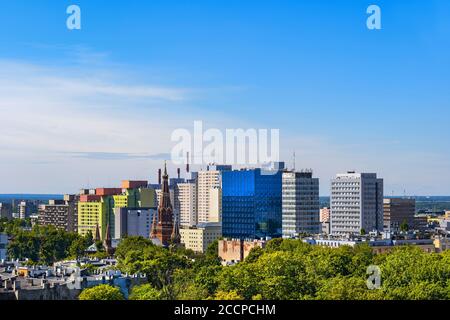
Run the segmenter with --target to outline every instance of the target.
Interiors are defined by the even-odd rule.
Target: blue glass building
[[[254,169],[250,170],[226,171],[222,173],[222,211],[223,233],[224,237],[241,239],[248,238],[277,237],[281,237],[282,215],[282,170],[278,170],[272,174],[262,174],[261,169]]]

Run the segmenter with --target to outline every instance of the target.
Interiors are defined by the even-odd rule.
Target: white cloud
[[[0,60],[0,114],[1,118],[0,133],[0,192],[63,192],[72,190],[81,181],[75,177],[74,181],[56,178],[54,184],[50,181],[54,174],[64,177],[70,172],[77,172],[80,178],[87,169],[93,176],[96,168],[103,172],[101,168],[104,164],[99,161],[91,162],[85,158],[74,159],[71,153],[124,154],[163,154],[169,152],[170,134],[174,127],[181,126],[184,120],[178,109],[183,107],[183,102],[188,100],[189,90],[169,87],[146,85],[130,85],[125,80],[118,82],[120,74],[87,68],[78,70],[45,67],[21,62]],[[150,169],[145,167],[155,160],[138,157],[122,157],[115,165],[115,172],[123,172],[124,179],[127,171],[136,169],[123,168],[128,158],[138,163],[144,174],[150,174]],[[41,183],[44,174],[47,182]],[[59,187],[58,180],[62,183]]]
[[[0,193],[52,193],[75,192],[81,187],[92,186],[113,186],[118,184],[120,179],[153,179],[164,155],[169,154],[173,144],[170,140],[172,131],[177,128],[192,128],[194,120],[203,120],[208,127],[219,127],[243,122],[223,113],[215,116],[215,109],[202,110],[191,107],[194,102],[192,92],[196,91],[195,99],[200,91],[192,89],[134,83],[128,72],[121,67],[104,69],[95,65],[77,62],[77,67],[51,67],[19,61],[0,60],[0,114],[1,118],[0,133]]]
[[[184,88],[136,84],[118,68],[101,69],[90,65],[64,68],[43,66],[19,61],[0,60],[0,193],[28,192],[33,193],[52,193],[75,192],[81,187],[94,186],[113,186],[118,184],[120,179],[155,179],[156,170],[173,145],[170,140],[171,132],[177,128],[192,129],[194,120],[203,120],[206,128],[258,128],[258,124],[251,119],[243,119],[214,107],[214,97],[209,97],[209,110],[190,107],[196,102],[191,99],[200,91]],[[352,145],[336,140],[340,137],[325,137],[320,134],[320,127],[317,135],[288,131],[281,128],[281,157],[291,166],[292,151],[297,150],[297,168],[312,168],[321,181],[321,194],[329,194],[329,179],[337,173],[350,169],[377,172],[385,179],[385,193],[390,194],[392,189],[399,195],[406,189],[409,194],[442,194],[450,191],[447,187],[450,169],[447,159],[443,159],[441,155],[419,150],[414,151],[402,147],[402,141],[370,141],[364,144]]]

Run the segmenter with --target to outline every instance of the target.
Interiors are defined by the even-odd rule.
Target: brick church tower
[[[154,215],[150,237],[153,242],[160,245],[164,246],[168,246],[171,244],[179,244],[180,238],[178,225],[178,221],[174,221],[173,209],[170,198],[169,181],[168,183],[169,178],[167,172],[167,167],[165,163],[165,167],[161,186],[161,198],[158,206],[157,215]]]

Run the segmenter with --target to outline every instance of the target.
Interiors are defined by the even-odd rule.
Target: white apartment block
[[[221,207],[221,171],[217,170],[211,170],[207,171],[202,171],[198,172],[198,223],[216,222],[220,222],[222,208]]]
[[[331,180],[331,195],[330,199],[331,205],[330,219],[331,227],[331,235],[343,235],[360,234],[363,228],[367,233],[374,231],[383,231],[383,179],[379,179],[375,173],[361,173],[349,172],[344,174],[337,174],[335,178]]]
[[[319,219],[320,206],[319,197],[319,178],[312,178],[312,172],[284,172],[282,178],[282,234],[284,238],[290,238],[297,237],[300,233],[315,234],[321,233],[321,225]]]
[[[19,211],[19,219],[24,219],[28,218],[27,211],[27,203],[24,201],[23,201],[18,205]]]
[[[180,225],[189,227],[196,225],[198,221],[197,204],[197,185],[194,183],[189,182],[185,183],[177,183],[178,189],[178,199],[180,214]]]

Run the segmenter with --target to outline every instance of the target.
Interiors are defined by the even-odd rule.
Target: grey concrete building
[[[282,234],[284,238],[288,238],[297,237],[300,233],[315,234],[321,233],[320,214],[319,191],[319,178],[312,178],[312,171],[305,172],[284,172],[282,178]]]
[[[114,239],[121,239],[127,236],[141,236],[145,238],[150,238],[152,220],[154,215],[157,214],[157,208],[115,208],[114,210],[115,226]]]
[[[0,203],[0,218],[12,219],[12,205],[8,203]]]
[[[378,179],[376,173],[358,173],[351,171],[344,174],[337,174],[335,178],[331,180],[331,210],[330,214],[331,232],[332,235],[343,235],[360,234],[363,229],[365,232],[378,231],[383,231],[383,179]]]
[[[78,208],[77,204],[80,196],[69,195],[65,195],[63,200],[50,200],[48,204],[39,205],[38,210],[38,225],[52,225],[60,229],[65,230],[69,232],[77,232],[78,220],[78,213],[77,215]]]
[[[6,233],[0,233],[0,261],[2,260],[6,260],[7,258],[7,253],[8,237]]]

